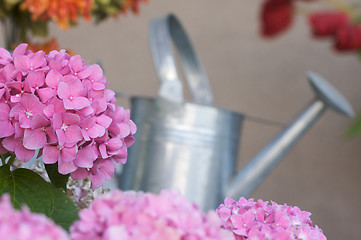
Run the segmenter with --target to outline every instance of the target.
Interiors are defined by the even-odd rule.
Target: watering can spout
[[[327,108],[330,108],[337,112],[350,117],[354,116],[354,112],[351,106],[343,96],[322,77],[312,72],[308,72],[307,76],[316,95],[315,100],[311,103],[288,125],[269,143],[234,177],[225,192],[226,196],[235,199],[239,198],[240,196],[247,197],[256,188],[300,138],[322,114]]]

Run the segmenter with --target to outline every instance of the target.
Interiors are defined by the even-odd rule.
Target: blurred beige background
[[[151,19],[172,12],[179,17],[191,38],[208,74],[215,97],[215,105],[251,115],[284,123],[288,123],[302,108],[312,100],[313,94],[305,77],[305,71],[312,70],[322,75],[341,91],[353,105],[356,110],[361,110],[361,64],[354,55],[341,55],[334,53],[328,40],[312,40],[304,17],[298,15],[290,31],[278,38],[266,41],[259,36],[259,17],[260,0],[229,0],[225,1],[209,0],[181,0],[151,0],[148,4],[142,6],[139,16],[127,15],[115,20],[109,20],[97,26],[83,23],[67,32],[63,32],[53,25],[50,34],[57,37],[61,46],[65,48],[71,48],[91,63],[101,62],[112,89],[133,95],[155,96],[159,86],[152,62],[148,40],[148,24]],[[329,240],[351,239],[361,239],[361,137],[345,141],[344,132],[352,121],[329,110],[313,127],[254,193],[253,197],[299,206],[303,210],[312,212],[312,221],[322,228]],[[240,167],[253,157],[280,129],[246,120],[243,131],[241,149],[239,159]],[[120,104],[129,106],[127,99],[119,99]]]

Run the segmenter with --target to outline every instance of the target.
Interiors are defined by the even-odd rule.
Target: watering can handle
[[[213,98],[208,79],[204,70],[185,31],[177,18],[174,15],[170,14],[162,18],[153,19],[150,24],[149,32],[151,49],[154,63],[161,85],[159,93],[159,96],[173,101],[182,102],[183,100],[183,92],[182,83],[176,66],[175,59],[172,49],[171,40],[172,40],[179,55],[181,64],[192,96],[192,101],[199,104],[210,105],[213,103]]]

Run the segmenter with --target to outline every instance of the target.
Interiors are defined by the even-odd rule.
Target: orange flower
[[[144,2],[146,3],[149,1],[147,0],[125,0],[123,5],[121,11],[125,13],[126,12],[130,9],[133,13],[137,14],[139,11],[139,4],[140,2]]]
[[[88,21],[90,20],[90,15],[92,4],[92,0],[25,0],[21,7],[24,10],[28,10],[31,14],[32,20],[45,20],[49,18],[57,23],[61,29],[65,30],[69,28],[71,23],[77,23],[78,19],[78,15],[82,15],[83,18]]]
[[[33,43],[29,42],[28,49],[34,52],[36,52],[40,50],[44,51],[47,54],[53,50],[60,50],[59,45],[56,39],[54,37],[47,42],[41,44],[39,43]],[[75,55],[75,54],[72,50],[68,50],[67,48],[66,52],[71,55]]]
[[[50,0],[26,0],[22,3],[21,8],[23,10],[27,10],[32,14],[31,16],[32,20],[39,20],[42,15],[43,17],[49,7],[49,4]]]

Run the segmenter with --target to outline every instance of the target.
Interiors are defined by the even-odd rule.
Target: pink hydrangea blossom
[[[49,219],[44,215],[32,213],[25,207],[21,210],[15,210],[11,204],[9,195],[6,194],[1,197],[0,204],[0,239],[15,240],[69,240],[67,233],[61,227],[56,225]]]
[[[221,219],[222,227],[232,231],[236,240],[252,239],[255,240],[259,239],[266,240],[287,240],[292,239],[315,240],[327,240],[321,229],[316,226],[312,227],[312,222],[310,218],[311,213],[305,211],[301,211],[298,207],[287,206],[286,204],[280,205],[274,202],[269,203],[261,200],[255,202],[252,198],[248,200],[242,197],[241,197],[238,202],[230,198],[226,198],[224,203],[219,206],[216,211]]]
[[[127,150],[134,142],[134,135],[136,131],[136,126],[130,118],[130,111],[116,105],[115,93],[111,90],[106,88],[108,84],[101,68],[97,64],[89,65],[79,56],[70,56],[64,50],[51,52],[47,55],[43,51],[33,52],[27,49],[27,44],[20,44],[12,54],[0,47],[0,149],[5,149],[24,162],[30,161],[36,150],[41,150],[44,163],[49,164],[57,163],[59,172],[63,174],[70,174],[75,179],[83,179],[89,177],[92,181],[92,188],[100,187],[104,181],[112,177],[117,163],[125,164],[127,157]]]
[[[115,240],[119,239],[130,240],[137,240],[141,239],[154,240],[191,240],[234,239],[231,232],[220,228],[220,221],[216,213],[213,210],[206,215],[194,204],[189,201],[178,193],[173,191],[165,190],[158,195],[151,193],[136,192],[132,191],[124,192],[116,190],[108,194],[96,198],[88,208],[80,211],[80,219],[71,226],[70,231],[72,240],[82,240],[86,239],[99,240]]]

